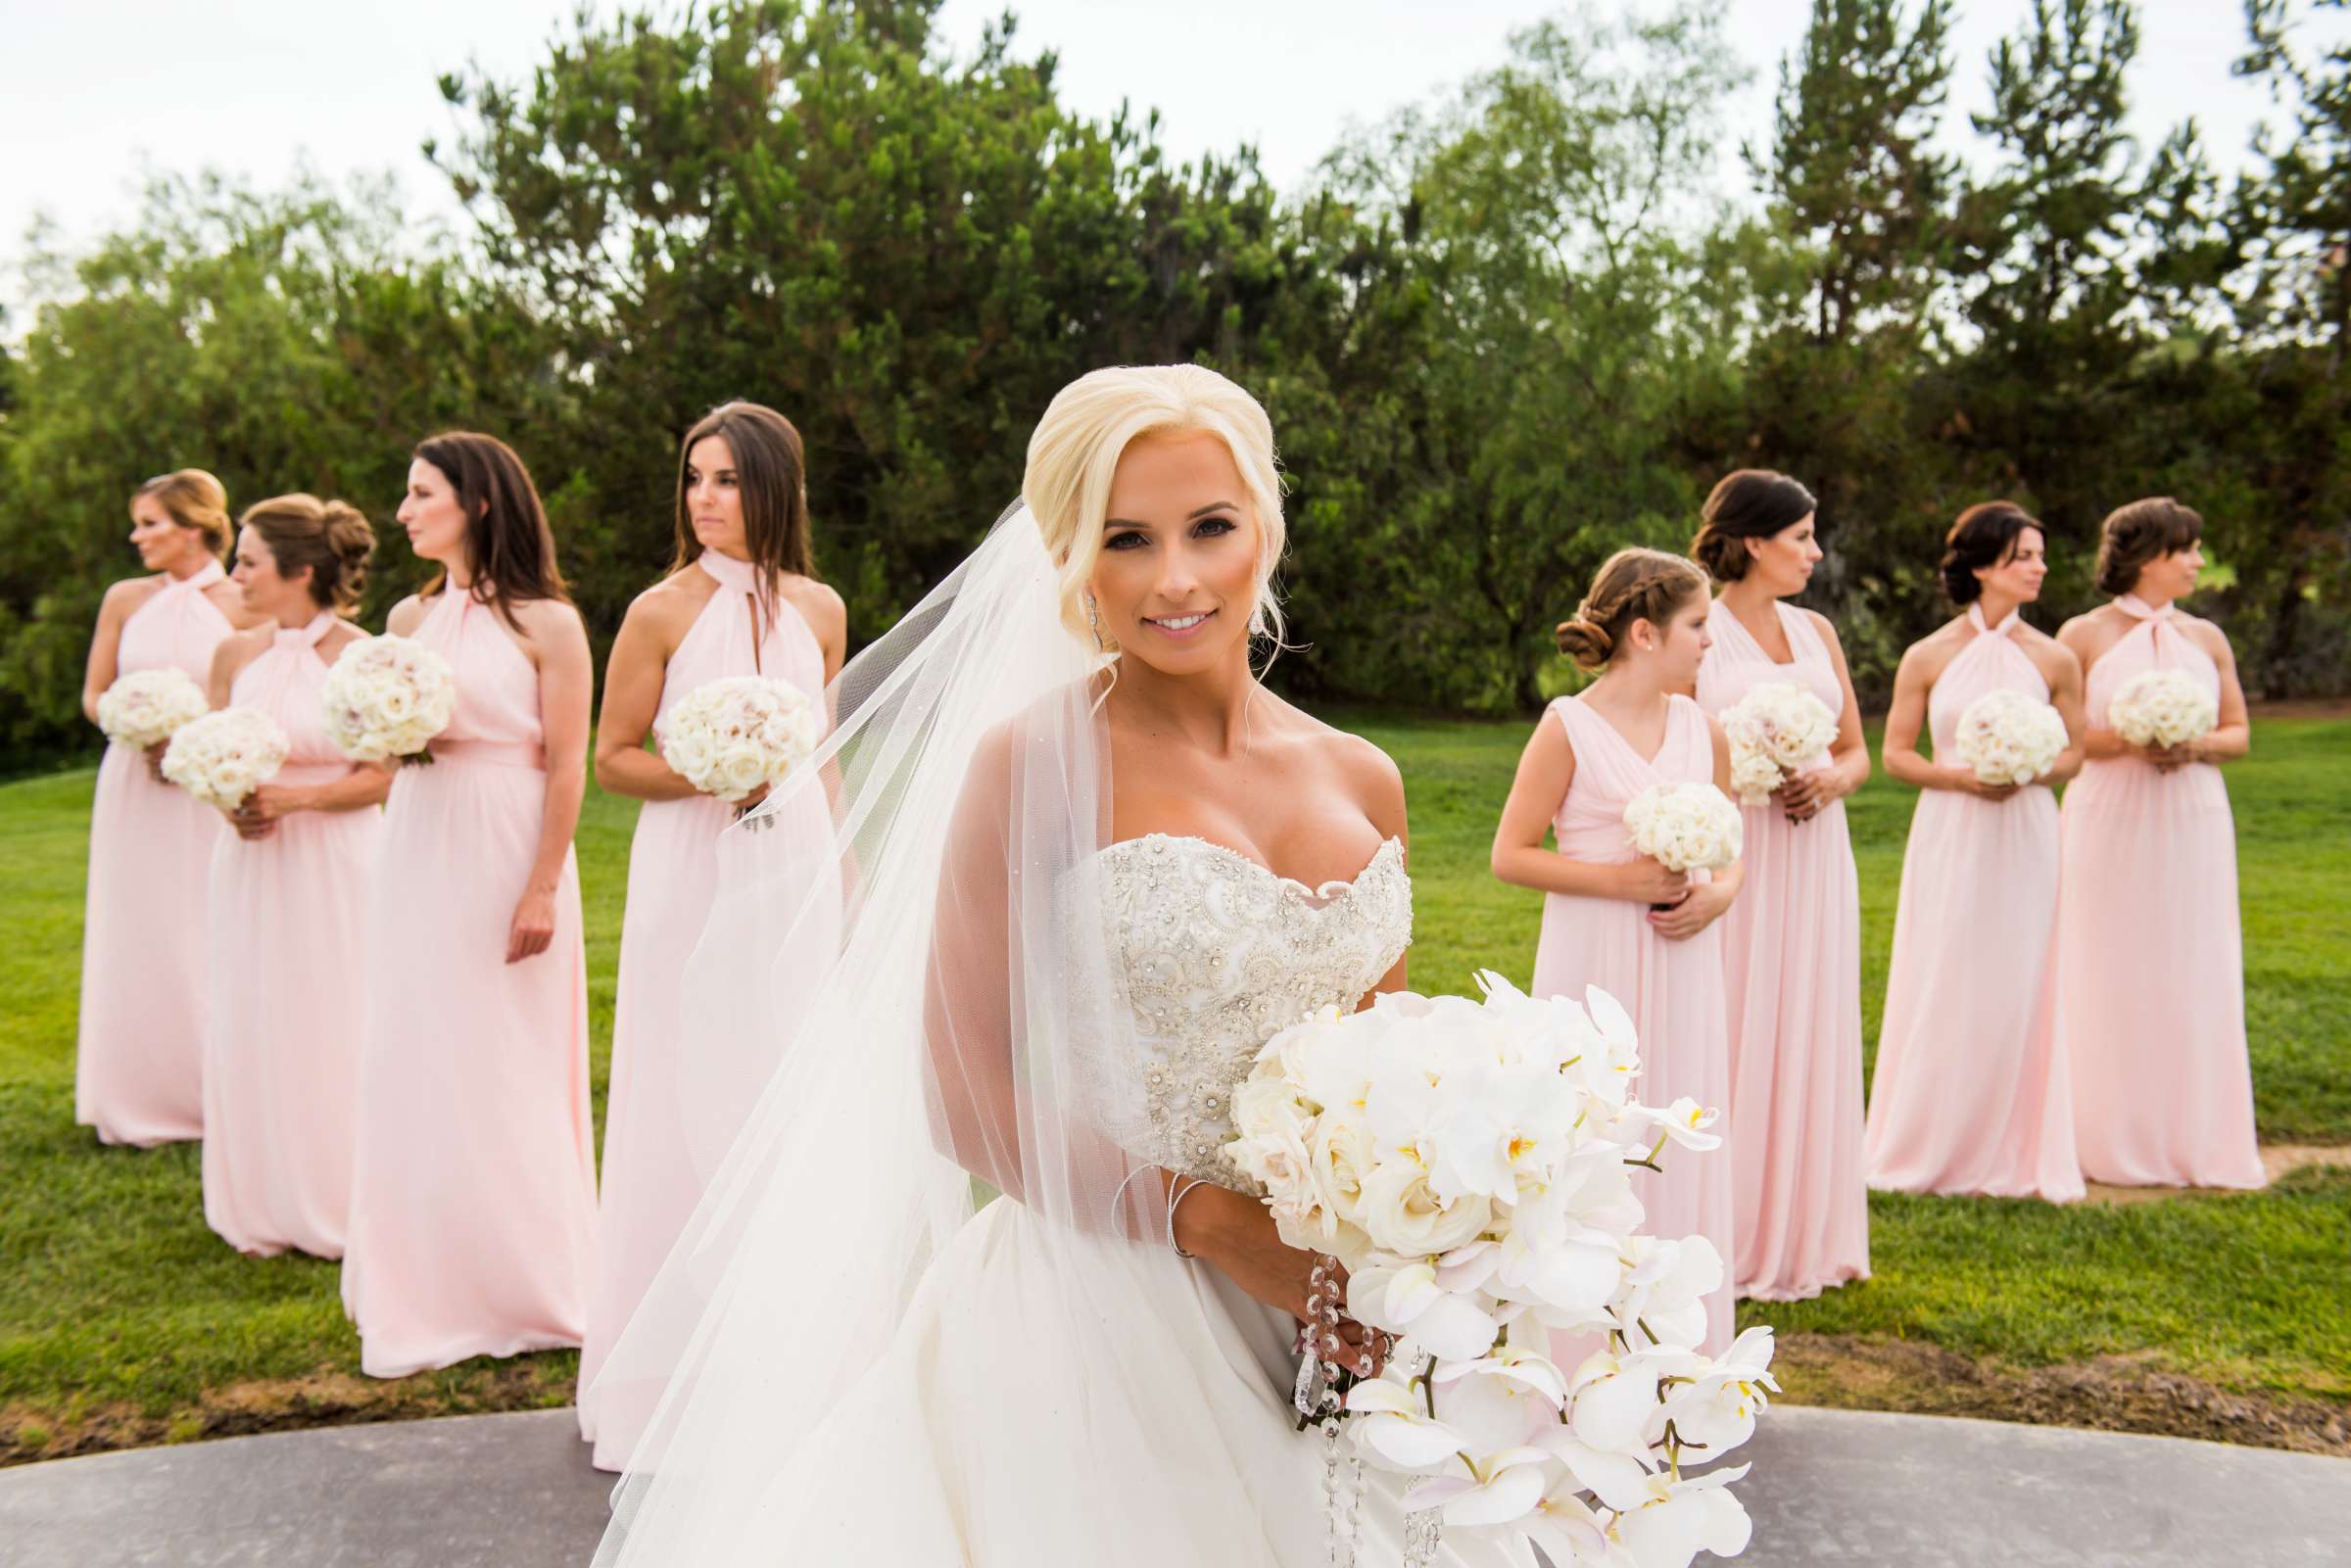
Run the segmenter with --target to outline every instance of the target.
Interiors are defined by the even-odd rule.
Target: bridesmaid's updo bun
[[[1702,510],[1703,525],[1689,551],[1716,582],[1729,583],[1743,579],[1751,559],[1743,541],[1767,538],[1799,523],[1818,509],[1815,498],[1801,483],[1773,470],[1741,469],[1724,476],[1711,491]]]
[[[365,583],[366,565],[375,542],[371,525],[357,508],[340,499],[324,500],[308,494],[298,493],[265,499],[248,507],[238,522],[241,528],[253,528],[269,550],[280,576],[290,576],[309,568],[311,596],[319,607],[347,614],[357,607]]]
[[[2103,522],[2096,567],[2096,587],[2112,596],[2132,593],[2144,566],[2153,560],[2183,549],[2200,540],[2203,522],[2199,514],[2169,497],[2141,499],[2114,510]]]
[[[1619,550],[1603,564],[1587,594],[1570,619],[1559,625],[1556,632],[1559,648],[1581,668],[1597,671],[1612,660],[1634,621],[1645,619],[1661,629],[1677,612],[1707,594],[1707,579],[1690,560],[1655,549],[1635,546]]]
[[[184,468],[147,480],[133,494],[133,499],[152,496],[180,527],[195,530],[204,536],[209,552],[217,557],[225,553],[231,538],[226,491],[218,479],[203,469]]]
[[[1947,535],[1940,568],[1946,594],[1960,606],[1975,602],[1982,594],[1982,583],[1974,573],[1995,567],[2007,559],[2018,538],[2028,529],[2044,532],[2038,521],[2012,502],[2001,500],[1979,503],[1963,510]]]

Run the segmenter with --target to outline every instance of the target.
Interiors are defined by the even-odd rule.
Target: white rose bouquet
[[[325,725],[330,739],[344,755],[358,762],[430,763],[427,743],[447,727],[453,717],[456,693],[453,669],[442,655],[412,639],[388,634],[348,643],[328,673],[323,690]]]
[[[1739,859],[1743,845],[1743,819],[1737,806],[1711,784],[1684,783],[1650,786],[1627,803],[1623,816],[1633,849],[1674,872],[1714,871],[1728,867]]]
[[[2013,689],[1994,689],[1974,700],[1961,714],[1954,734],[1953,758],[1986,784],[2029,785],[2046,774],[2066,747],[2068,736],[2064,721],[2054,706]]]
[[[96,708],[98,724],[110,740],[143,751],[169,738],[177,729],[211,711],[205,692],[187,673],[173,666],[122,674],[100,697]]]
[[[1536,1002],[1490,973],[1479,976],[1485,1000],[1388,993],[1352,1016],[1328,1009],[1269,1040],[1232,1103],[1237,1134],[1224,1155],[1261,1191],[1285,1242],[1334,1259],[1316,1269],[1314,1317],[1294,1400],[1303,1418],[1322,1424],[1335,1557],[1347,1560],[1363,1463],[1408,1478],[1407,1564],[1433,1562],[1443,1528],[1500,1531],[1535,1541],[1559,1567],[1683,1568],[1697,1549],[1736,1555],[1750,1535],[1746,1512],[1724,1487],[1747,1467],[1689,1473],[1746,1441],[1775,1389],[1770,1329],[1750,1329],[1720,1360],[1703,1354],[1706,1295],[1723,1284],[1723,1261],[1706,1239],[1646,1237],[1629,1170],[1654,1167],[1669,1142],[1694,1153],[1717,1147],[1712,1113],[1686,1099],[1659,1111],[1630,1098],[1639,1051],[1630,1019],[1607,992]],[[1362,1380],[1339,1368],[1337,1265],[1346,1267],[1344,1315],[1393,1341],[1381,1375]],[[1553,1361],[1553,1329],[1589,1333],[1598,1350],[1573,1368]]]
[[[201,800],[223,811],[235,811],[252,791],[280,769],[290,749],[287,735],[272,717],[257,709],[231,708],[204,714],[174,731],[161,768],[166,780]]]
[[[756,789],[777,785],[807,759],[823,738],[822,721],[810,696],[789,683],[770,677],[722,678],[696,688],[670,709],[660,725],[660,750],[665,761],[698,790],[729,802],[742,802]]]
[[[1773,682],[1756,685],[1719,716],[1731,748],[1733,791],[1745,805],[1759,806],[1786,781],[1827,754],[1837,736],[1837,716],[1808,689],[1794,683]]]
[[[2201,738],[2218,725],[2218,705],[2212,694],[2189,675],[2175,669],[2149,670],[2128,680],[2110,700],[2108,721],[2124,739],[2137,746],[2167,748]]]

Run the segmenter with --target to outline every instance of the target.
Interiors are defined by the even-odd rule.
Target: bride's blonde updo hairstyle
[[[1178,365],[1110,367],[1090,372],[1064,388],[1051,402],[1030,441],[1022,494],[1059,569],[1062,623],[1076,636],[1092,643],[1098,638],[1085,609],[1086,587],[1102,549],[1108,498],[1119,461],[1129,444],[1144,437],[1203,432],[1217,436],[1229,451],[1253,505],[1259,532],[1255,602],[1248,623],[1251,635],[1282,639],[1283,621],[1271,581],[1286,541],[1271,418],[1256,400],[1233,381],[1204,366]]]
[[[1708,579],[1692,560],[1655,549],[1636,546],[1620,549],[1601,566],[1588,594],[1571,618],[1557,628],[1558,646],[1580,667],[1592,671],[1605,667],[1618,653],[1633,623],[1644,618],[1661,630],[1685,606],[1708,594]]]

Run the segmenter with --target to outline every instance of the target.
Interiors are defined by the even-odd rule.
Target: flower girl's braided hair
[[[1708,577],[1688,558],[1637,546],[1619,550],[1604,563],[1572,618],[1557,627],[1558,645],[1582,669],[1601,670],[1614,655],[1634,621],[1644,619],[1662,629],[1687,604],[1707,594]]]

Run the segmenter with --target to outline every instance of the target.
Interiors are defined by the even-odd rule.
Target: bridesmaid
[[[584,626],[565,594],[545,510],[523,463],[504,444],[485,435],[451,432],[416,447],[399,517],[416,553],[444,568],[424,592],[394,608],[388,627],[438,650],[456,671],[456,712],[424,766],[401,769],[392,786],[369,911],[370,983],[361,1041],[360,1110],[342,1299],[361,1334],[363,1372],[389,1378],[468,1358],[580,1344],[591,1266],[595,1199],[581,904],[571,841],[583,799],[593,668]]]
[[[160,780],[161,744],[142,757],[111,744],[98,773],[91,828],[75,1088],[75,1118],[106,1143],[144,1146],[201,1137],[206,878],[222,826],[216,813]],[[116,583],[105,594],[87,662],[82,708],[94,724],[99,700],[120,675],[176,666],[202,686],[218,643],[238,626],[254,624],[218,561],[230,536],[225,492],[214,475],[184,468],[146,482],[130,498],[131,541],[149,574]]]
[[[1803,687],[1837,717],[1837,735],[1824,761],[1793,778],[1762,805],[1746,807],[1745,885],[1722,924],[1723,992],[1731,1013],[1731,1094],[1726,1116],[1738,1256],[1731,1269],[1740,1295],[1767,1302],[1798,1302],[1869,1275],[1869,1194],[1861,1179],[1861,887],[1845,820],[1845,799],[1869,780],[1869,748],[1838,633],[1825,616],[1781,601],[1803,591],[1821,557],[1811,492],[1784,474],[1745,467],[1715,485],[1691,551],[1723,588],[1705,626],[1714,642],[1698,668],[1698,704],[1716,717],[1754,688],[1773,682]]]
[[[698,792],[646,744],[675,701],[710,680],[760,675],[782,679],[821,702],[845,654],[845,610],[838,594],[815,579],[800,436],[785,417],[756,404],[730,403],[703,416],[682,442],[676,504],[677,552],[669,575],[633,603],[612,645],[594,763],[600,788],[643,800],[632,844],[615,1008],[596,1268],[580,1369],[579,1423],[600,1469],[622,1469],[661,1392],[661,1379],[604,1373],[611,1349],[702,1195],[696,1158],[725,1143],[725,1130],[706,1126],[708,1100],[682,1083],[681,979],[714,902],[717,841],[739,808]],[[823,793],[809,790],[764,830],[763,854],[787,836],[807,849],[811,887],[785,901],[797,906],[830,865],[831,820]],[[803,932],[812,970],[825,953],[834,922],[821,919]],[[787,997],[808,988],[791,975],[778,990]],[[760,1085],[744,1083],[745,1105]]]
[[[213,704],[265,711],[291,741],[286,763],[227,819],[236,835],[220,838],[211,870],[202,1168],[206,1216],[213,1229],[241,1252],[264,1257],[291,1248],[331,1259],[342,1255],[349,1201],[359,1041],[347,1027],[353,984],[370,968],[363,923],[390,772],[342,758],[324,732],[323,689],[328,668],[362,630],[339,617],[356,607],[374,537],[367,520],[351,505],[297,493],[259,502],[241,516],[234,574],[246,610],[267,618],[261,627],[226,639],[216,653],[210,682]]]
[[[2219,628],[2177,608],[2202,571],[2199,514],[2166,497],[2133,501],[2104,520],[2096,582],[2114,602],[2066,623],[2058,636],[2087,671],[2085,764],[2063,802],[2057,954],[2058,1039],[2073,1078],[2076,1136],[2083,1172],[2091,1180],[2119,1184],[2255,1188],[2267,1182],[2257,1143],[2243,1013],[2242,959],[2232,815],[2218,766],[2247,753],[2250,725],[2230,643]],[[2218,699],[2219,726],[2199,740],[2162,751],[2132,746],[2106,723],[2113,694],[2133,676],[2158,667],[2183,671]]]
[[[1971,506],[1952,527],[1941,567],[1946,592],[1965,613],[1904,652],[1883,741],[1888,773],[1921,790],[1905,851],[1891,968],[1867,1122],[1868,1182],[1886,1190],[2075,1201],[2083,1196],[2067,1067],[2055,1048],[2051,942],[2059,891],[2059,812],[2052,788],[2080,772],[2084,730],[2082,667],[2072,651],[2020,620],[2021,607],[2038,600],[2046,573],[2044,533],[2034,519],[2010,502]],[[2046,775],[2029,786],[1986,784],[1948,755],[1960,717],[1979,697],[2000,689],[2057,706],[2071,742]],[[1916,746],[1923,722],[1932,730],[1935,758],[1923,757]]]
[[[1559,644],[1581,668],[1606,672],[1582,693],[1554,701],[1524,751],[1495,837],[1491,869],[1501,880],[1547,893],[1532,994],[1581,999],[1596,984],[1622,1003],[1639,1030],[1643,1066],[1634,1091],[1643,1103],[1663,1106],[1685,1095],[1709,1108],[1723,1108],[1730,1089],[1719,920],[1740,890],[1740,868],[1698,881],[1632,853],[1621,814],[1635,795],[1655,783],[1702,782],[1728,789],[1729,748],[1719,727],[1688,694],[1709,643],[1707,579],[1691,561],[1659,551],[1635,547],[1617,552],[1602,568],[1574,618],[1558,628]],[[1662,1176],[1643,1177],[1650,1231],[1664,1238],[1703,1234],[1721,1255],[1727,1278],[1708,1301],[1708,1352],[1728,1349],[1733,1317],[1728,1272],[1735,1255],[1731,1161],[1719,1152],[1667,1160]],[[1547,828],[1556,834],[1557,852],[1542,847]]]

